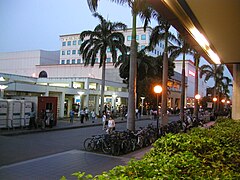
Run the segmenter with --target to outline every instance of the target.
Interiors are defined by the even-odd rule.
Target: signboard
[[[212,108],[213,107],[213,103],[211,102],[207,102],[207,108]]]

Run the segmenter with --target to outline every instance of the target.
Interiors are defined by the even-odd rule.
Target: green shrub
[[[79,179],[98,179],[102,180],[109,179],[121,179],[125,180],[132,179],[240,179],[240,122],[227,119],[221,119],[216,122],[213,128],[208,129],[194,128],[189,133],[175,134],[169,134],[157,140],[154,144],[152,149],[140,160],[132,160],[125,166],[118,166],[109,171],[97,176],[93,177],[90,175],[85,176],[85,173],[75,173],[75,176]]]

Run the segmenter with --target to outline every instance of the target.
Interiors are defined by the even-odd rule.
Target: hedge
[[[92,179],[105,180],[120,179],[124,180],[139,179],[215,179],[240,179],[240,121],[236,121],[229,119],[220,119],[215,123],[214,127],[209,129],[201,128],[193,128],[189,133],[173,134],[169,134],[159,139],[153,144],[153,148],[147,153],[144,156],[141,160],[132,160],[125,166],[118,166],[107,172],[103,172],[103,173],[94,177],[91,175],[85,175],[85,173],[78,172],[73,174],[78,179],[85,179],[89,180]]]

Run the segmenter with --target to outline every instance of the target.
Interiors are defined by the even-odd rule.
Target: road
[[[86,127],[82,128],[47,132],[14,136],[0,136],[0,142],[1,146],[0,151],[0,179],[12,179],[16,178],[9,174],[17,173],[19,174],[18,170],[26,167],[21,171],[30,173],[33,171],[36,173],[36,168],[43,169],[43,170],[32,176],[34,178],[36,176],[45,179],[52,177],[51,179],[57,179],[63,175],[69,175],[73,172],[80,171],[85,171],[92,174],[96,174],[106,170],[110,169],[119,164],[125,164],[132,156],[128,156],[116,157],[93,153],[85,152],[83,147],[83,143],[86,138],[98,134],[103,134],[104,132],[101,126],[94,126],[90,127]],[[150,120],[146,120],[142,121],[136,121],[136,129],[146,126],[150,123],[156,124],[156,121]],[[116,130],[126,130],[126,123],[118,123],[116,126]],[[27,176],[23,174],[22,177],[18,175],[18,179],[23,179]],[[32,166],[36,166],[32,170]],[[6,173],[11,170],[11,173]],[[51,168],[53,172],[49,171]]]

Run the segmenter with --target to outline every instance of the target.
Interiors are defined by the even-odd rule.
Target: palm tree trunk
[[[198,69],[199,64],[199,60],[197,57],[195,60],[195,91],[194,95],[197,95],[198,93],[198,71],[199,67]],[[199,108],[198,101],[195,97],[194,102],[194,113],[197,120],[198,118],[198,112]]]
[[[132,31],[131,48],[130,57],[129,82],[129,91],[128,106],[128,110],[127,125],[127,129],[132,130],[130,131],[135,131],[135,121],[136,115],[135,117],[136,101],[136,91],[137,73],[137,52],[136,33],[136,18],[137,18],[136,14],[133,13]]]
[[[103,61],[102,70],[102,78],[101,93],[101,103],[100,110],[100,114],[101,116],[104,109],[104,97],[105,83],[105,76],[106,62],[106,54],[105,57]]]
[[[163,74],[162,91],[162,110],[161,115],[162,123],[163,125],[167,125],[168,121],[167,110],[167,90],[168,74],[168,56],[167,51],[168,43],[167,45],[168,41],[167,36],[168,36],[166,32],[165,34],[165,46],[163,58]]]
[[[181,101],[180,114],[181,120],[183,123],[184,119],[184,114],[185,98],[185,53],[183,53],[183,57],[182,68],[182,74],[181,87],[182,91],[181,89]]]

